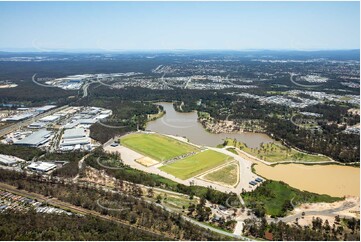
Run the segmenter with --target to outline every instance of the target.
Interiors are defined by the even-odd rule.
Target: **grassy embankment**
[[[238,148],[243,151],[260,159],[270,162],[293,161],[310,162],[331,161],[328,157],[321,155],[313,155],[300,152],[294,149],[289,148],[279,143],[269,143],[263,144],[258,148],[251,148],[247,147],[244,143],[230,139],[227,139],[221,146],[233,146]]]
[[[321,195],[305,191],[302,191],[292,187],[283,182],[268,180],[263,183],[253,191],[244,193],[242,195],[247,207],[250,207],[257,210],[261,213],[264,212],[269,215],[279,217],[285,216],[287,212],[292,210],[296,206],[302,203],[332,202],[342,200],[342,198],[334,197],[327,195]]]

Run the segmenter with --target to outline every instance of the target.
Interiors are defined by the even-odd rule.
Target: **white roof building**
[[[28,166],[26,167],[30,170],[36,171],[39,172],[47,172],[56,168],[57,166],[56,164],[48,162],[33,162]]]
[[[64,139],[68,139],[81,138],[86,137],[86,130],[79,128],[72,128],[74,129],[69,129],[65,130],[62,138]]]
[[[36,147],[45,143],[49,140],[52,133],[51,131],[47,131],[46,129],[42,129],[35,132],[21,140],[16,141],[14,144],[17,145],[22,145],[27,146]]]
[[[24,161],[25,160],[12,156],[11,156],[0,154],[0,163],[1,165],[10,166],[14,166],[20,162],[20,161]]]
[[[52,109],[56,107],[56,105],[45,105],[45,106],[37,108],[35,110],[40,113],[45,112]]]
[[[35,122],[31,124],[27,127],[31,129],[36,129],[43,128],[46,124],[42,122]]]
[[[97,120],[93,119],[81,119],[77,121],[81,124],[93,124],[97,122]]]
[[[2,121],[21,121],[31,117],[34,116],[34,113],[28,112],[30,113],[25,113],[12,116],[5,118],[2,119]]]
[[[59,117],[61,116],[52,115],[48,115],[50,116],[47,116],[43,118],[42,118],[38,121],[43,122],[53,122],[61,118]]]
[[[65,125],[64,124],[64,129],[72,129],[76,127],[78,124],[79,126],[79,122],[75,121],[74,122],[68,123]]]
[[[85,145],[90,144],[90,138],[86,137],[82,138],[70,139],[66,139],[64,140],[60,143],[60,147],[68,146]]]

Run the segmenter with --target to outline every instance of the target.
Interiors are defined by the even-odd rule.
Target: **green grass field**
[[[156,160],[161,161],[167,160],[187,153],[193,152],[197,152],[199,149],[196,147],[186,143],[177,140],[172,138],[157,134],[134,133],[125,136],[120,139],[120,143],[125,146],[146,156],[148,156]]]
[[[164,171],[177,177],[184,180],[197,175],[210,169],[222,164],[227,161],[229,161],[233,158],[218,152],[211,150],[207,150],[197,154],[164,166],[160,167],[160,170]]]
[[[258,158],[269,162],[292,161],[312,162],[323,161],[331,161],[328,157],[321,155],[314,155],[303,153],[293,149],[288,148],[280,143],[269,143],[261,145],[261,147],[254,149],[248,147],[244,144],[240,142],[229,139],[225,142],[227,146],[234,146]]]
[[[239,173],[239,168],[237,164],[233,163],[228,165],[220,169],[207,174],[207,175],[204,176],[205,179],[211,181],[224,183],[229,185],[232,186],[236,185],[238,179]]]
[[[242,196],[247,206],[258,210],[263,210],[267,214],[273,216],[281,217],[286,215],[288,211],[292,211],[294,207],[303,203],[332,202],[342,200],[342,198],[332,197],[328,195],[321,195],[305,191],[302,191],[292,187],[285,183],[276,181],[268,180],[263,183],[253,191],[242,194]]]

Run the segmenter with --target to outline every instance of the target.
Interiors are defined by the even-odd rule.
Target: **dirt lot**
[[[159,162],[155,160],[148,157],[141,157],[143,158],[136,159],[136,163],[137,162],[147,167],[155,165],[159,163]]]

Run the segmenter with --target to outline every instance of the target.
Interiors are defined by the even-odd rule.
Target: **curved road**
[[[349,209],[356,206],[357,205],[351,202],[349,202],[341,205],[340,207],[322,210],[317,210],[305,211],[305,216],[315,215],[316,216],[335,216],[338,215],[334,213],[336,213],[344,210]],[[276,219],[272,218],[268,218],[267,221],[268,222],[274,222],[281,221],[286,223],[294,221],[298,218],[300,219],[302,217],[302,212],[296,214],[287,216],[285,217]],[[343,216],[346,217],[348,216]]]

